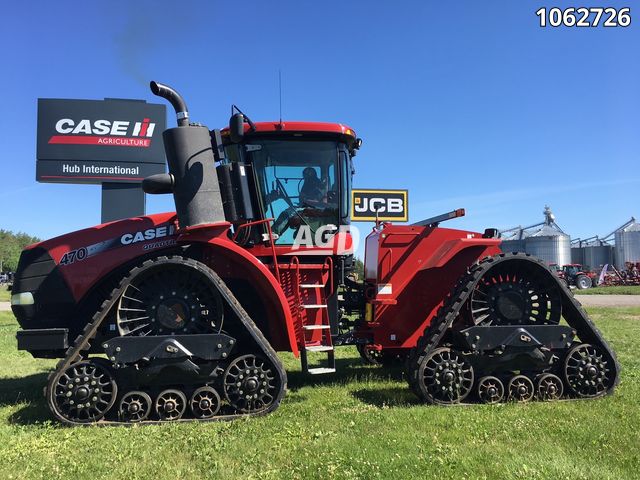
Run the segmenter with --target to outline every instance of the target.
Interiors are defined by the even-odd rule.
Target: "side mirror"
[[[239,143],[242,141],[244,134],[244,128],[245,118],[242,113],[237,113],[232,115],[230,119],[229,124],[230,138],[233,143]]]

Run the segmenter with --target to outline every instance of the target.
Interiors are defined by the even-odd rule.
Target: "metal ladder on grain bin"
[[[293,257],[288,265],[284,265],[280,267],[290,271],[293,283],[292,287],[295,299],[292,310],[296,321],[296,330],[301,358],[302,371],[313,375],[333,373],[336,371],[335,364],[335,352],[331,335],[327,298],[331,294],[333,269],[332,259],[328,256],[322,265],[316,264],[300,264],[298,257]],[[326,354],[326,365],[309,367],[310,354],[318,354]]]

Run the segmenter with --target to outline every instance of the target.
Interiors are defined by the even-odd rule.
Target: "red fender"
[[[295,334],[293,318],[285,295],[278,280],[268,268],[253,255],[238,245],[229,238],[228,233],[230,225],[226,224],[210,225],[202,227],[191,228],[181,234],[178,238],[179,243],[202,243],[207,244],[209,252],[203,262],[210,265],[220,276],[240,276],[250,280],[251,284],[258,290],[266,308],[265,314],[269,321],[269,333],[275,350],[289,350],[297,357],[299,352]]]

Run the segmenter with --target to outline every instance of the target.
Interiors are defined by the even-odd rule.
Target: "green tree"
[[[364,279],[364,263],[361,259],[356,257],[355,259],[355,263],[354,268],[355,266],[354,272],[357,273],[359,279]]]
[[[7,271],[16,271],[20,254],[24,247],[40,241],[37,237],[34,237],[22,232],[15,233],[7,230],[0,229],[0,271],[6,272]]]

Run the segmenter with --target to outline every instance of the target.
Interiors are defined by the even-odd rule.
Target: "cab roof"
[[[284,121],[282,122],[254,122],[256,129],[251,132],[248,124],[244,124],[244,130],[246,134],[252,135],[264,133],[284,132],[287,133],[312,133],[345,135],[356,138],[356,133],[352,128],[346,125],[338,123],[316,122],[292,121]],[[228,127],[221,130],[222,135],[228,134],[229,130]]]

